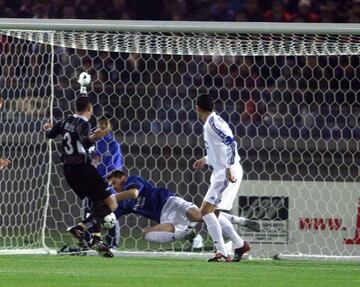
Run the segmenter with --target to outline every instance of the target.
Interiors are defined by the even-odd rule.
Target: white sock
[[[231,240],[235,249],[240,248],[244,245],[244,241],[237,233],[234,228],[234,227],[227,217],[222,214],[221,212],[218,219],[222,229],[223,235]]]
[[[248,219],[244,217],[241,217],[230,214],[226,212],[222,212],[221,214],[229,220],[232,224],[236,224],[245,225],[245,224]]]
[[[144,239],[151,242],[160,243],[167,243],[172,242],[177,240],[175,237],[175,233],[163,231],[150,231],[152,232],[148,232],[145,236]]]
[[[221,226],[218,220],[218,219],[214,213],[209,213],[205,215],[202,216],[203,220],[207,226],[208,231],[210,235],[213,240],[218,253],[220,253],[227,257],[228,255],[225,248],[224,241],[222,234]]]

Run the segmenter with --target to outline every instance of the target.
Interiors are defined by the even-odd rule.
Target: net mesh
[[[336,35],[266,34],[233,34],[181,33],[172,33],[150,32],[146,33],[138,32],[65,32],[45,32],[39,33],[36,31],[16,31],[7,30],[5,31],[0,31],[2,34],[45,44],[52,44],[63,47],[90,50],[113,52],[182,55],[227,55],[232,56],[236,55],[249,56],[288,55],[297,55],[301,56],[310,55],[358,55],[360,50],[359,46],[360,40],[360,36],[354,35]]]
[[[194,159],[203,156],[202,126],[194,110],[194,100],[199,93],[212,93],[218,97],[217,108],[220,115],[229,123],[237,138],[245,176],[232,212],[260,221],[263,230],[257,234],[239,226],[238,232],[251,242],[254,256],[270,256],[281,252],[328,255],[360,255],[357,246],[360,223],[357,227],[357,190],[360,130],[359,125],[360,100],[357,92],[360,86],[359,53],[358,36],[303,35],[255,35],[176,33],[111,33],[15,31],[7,30],[1,32],[2,93],[6,100],[5,110],[1,114],[2,153],[13,160],[11,168],[1,171],[1,231],[0,248],[12,249],[41,247],[43,238],[49,247],[58,248],[71,241],[64,229],[80,220],[82,203],[78,201],[65,182],[58,153],[58,141],[53,142],[53,151],[50,158],[48,141],[44,139],[40,126],[53,115],[54,122],[72,113],[72,106],[79,89],[76,79],[83,70],[91,74],[92,80],[89,94],[94,104],[94,113],[96,118],[109,113],[115,137],[121,144],[128,173],[139,175],[152,180],[156,185],[165,186],[186,199],[200,205],[208,187],[211,171],[195,172],[191,167]],[[163,245],[149,244],[141,239],[141,229],[151,223],[144,219],[131,215],[121,219],[121,248],[129,250],[187,250],[192,247],[186,242]],[[198,225],[198,230],[206,240],[206,246],[211,247],[205,228]],[[49,165],[51,165],[51,180],[47,191]],[[43,229],[45,206],[47,210],[45,229]]]

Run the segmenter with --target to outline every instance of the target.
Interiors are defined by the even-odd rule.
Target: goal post
[[[203,155],[202,127],[194,110],[194,100],[199,93],[207,92],[217,96],[217,111],[229,123],[237,138],[244,171],[244,178],[232,212],[259,221],[263,230],[259,234],[238,226],[238,232],[251,244],[253,257],[302,258],[346,258],[360,256],[360,203],[358,176],[360,131],[359,127],[360,99],[357,92],[360,87],[360,24],[252,23],[173,22],[19,19],[0,19],[2,73],[0,80],[6,104],[1,114],[1,156],[12,159],[12,167],[0,171],[1,183],[0,254],[8,251],[21,252],[56,249],[72,242],[64,230],[82,217],[81,204],[65,182],[57,149],[59,142],[46,140],[40,126],[47,120],[57,121],[72,112],[72,105],[80,89],[76,81],[79,74],[84,71],[91,74],[89,97],[93,100],[95,117],[110,114],[115,137],[121,143],[127,172],[150,179],[159,186],[165,186],[186,199],[200,205],[209,183],[210,170],[200,172],[191,170],[192,161]],[[187,241],[161,245],[147,243],[141,237],[141,229],[151,223],[133,214],[121,219],[121,249],[129,251],[192,251]],[[204,226],[199,225],[198,229],[205,241],[205,251],[212,248]]]

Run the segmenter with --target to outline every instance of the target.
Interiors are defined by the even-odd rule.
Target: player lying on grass
[[[62,153],[61,157],[63,164],[63,169],[66,181],[80,199],[89,198],[94,204],[93,209],[90,215],[83,221],[68,230],[79,242],[79,246],[86,248],[88,247],[84,237],[84,231],[95,226],[99,226],[102,219],[117,208],[117,203],[114,197],[107,188],[108,186],[106,182],[97,172],[95,168],[91,163],[88,152],[88,150],[95,142],[108,134],[108,131],[99,129],[92,133],[89,122],[88,122],[92,115],[93,111],[92,105],[88,97],[81,96],[76,99],[75,107],[76,113],[56,123],[54,126],[50,123],[45,124],[43,128],[46,132],[46,138],[53,139],[58,136],[62,136]],[[95,250],[101,255],[105,257],[112,257],[113,255],[106,244],[102,243],[100,233],[98,236],[94,237],[90,247]]]
[[[190,222],[202,222],[200,210],[194,204],[174,195],[172,192],[164,188],[157,188],[150,182],[139,176],[131,176],[127,177],[121,170],[113,170],[107,177],[108,182],[117,193],[115,196],[118,202],[118,207],[114,213],[117,218],[124,215],[133,213],[138,214],[155,221],[160,224],[144,229],[143,234],[145,240],[158,243],[166,243],[184,239],[192,239],[195,235],[194,230],[189,226]]]
[[[118,201],[118,207],[115,213],[118,218],[123,215],[133,213],[138,214],[160,223],[152,227],[144,228],[143,233],[144,239],[151,242],[162,243],[172,242],[177,240],[186,239],[191,240],[196,235],[193,229],[189,226],[190,222],[202,222],[201,212],[197,206],[177,196],[165,188],[160,188],[156,187],[150,182],[139,176],[131,176],[127,177],[122,171],[114,170],[107,177],[108,182],[117,193],[115,196]]]

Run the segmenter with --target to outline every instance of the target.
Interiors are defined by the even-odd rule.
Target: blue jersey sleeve
[[[121,151],[120,145],[114,137],[112,131],[101,140],[96,142],[96,155],[101,156],[101,163],[97,166],[97,170],[100,175],[104,177],[110,172],[115,169],[122,170],[124,166],[123,161],[123,157]]]
[[[116,216],[116,218],[118,218],[124,215],[130,214],[132,211],[132,210],[128,208],[128,202],[127,200],[123,200],[118,202],[118,206],[116,210],[114,212]]]
[[[123,186],[123,190],[127,190],[133,188],[135,188],[139,190],[138,198],[134,199],[128,200],[127,209],[131,210],[131,212],[141,215],[147,218],[155,221],[160,222],[161,214],[163,208],[165,204],[168,200],[173,194],[168,190],[164,188],[156,188],[152,182],[148,181],[143,178],[139,176],[129,176],[127,180]]]

